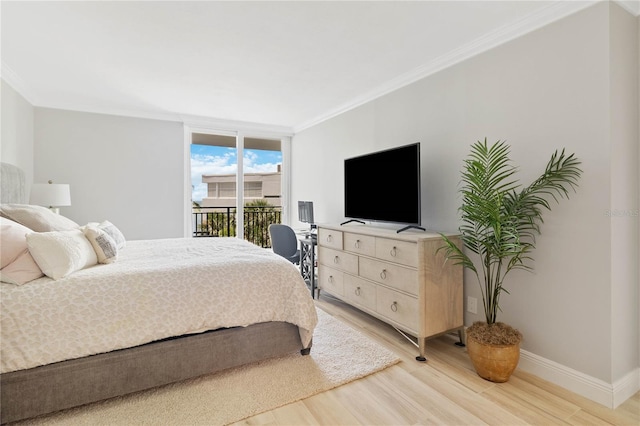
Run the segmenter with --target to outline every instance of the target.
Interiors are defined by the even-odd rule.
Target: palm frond
[[[486,138],[473,144],[461,174],[461,185],[462,204],[459,210],[462,222],[459,228],[460,238],[465,249],[479,256],[478,266],[455,244],[442,234],[445,256],[475,273],[481,288],[487,322],[494,323],[499,306],[499,297],[502,292],[509,293],[502,285],[507,274],[514,269],[531,270],[532,252],[535,248],[535,238],[540,232],[543,211],[551,209],[550,199],[557,202],[562,198],[568,198],[571,190],[576,191],[582,170],[578,167],[580,163],[574,155],[566,155],[564,150],[554,152],[546,166],[543,174],[528,186],[523,188],[514,177],[518,169],[512,165],[509,158],[510,148],[503,140],[488,145]]]

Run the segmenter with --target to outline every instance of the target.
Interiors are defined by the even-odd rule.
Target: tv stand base
[[[397,234],[406,230],[412,229],[416,229],[424,231],[426,231],[425,228],[415,225],[409,225],[411,226],[406,226],[396,231]]]
[[[365,224],[365,222],[355,219],[351,219],[346,221],[340,224],[341,226],[349,223],[354,222],[358,223]]]

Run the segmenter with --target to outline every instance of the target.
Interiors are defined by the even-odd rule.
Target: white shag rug
[[[313,347],[309,356],[302,356],[298,353],[252,364],[130,395],[67,410],[46,416],[17,423],[21,425],[191,425],[225,425],[309,397],[371,374],[399,362],[399,358],[393,353],[349,326],[318,309],[319,322],[313,337]]]

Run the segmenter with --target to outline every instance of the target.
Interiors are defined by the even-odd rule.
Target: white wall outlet
[[[467,311],[473,314],[477,314],[477,298],[471,297],[469,296],[467,299]]]

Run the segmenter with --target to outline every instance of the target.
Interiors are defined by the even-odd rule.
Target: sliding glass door
[[[268,232],[268,225],[272,223],[280,223],[282,218],[283,190],[282,186],[283,160],[281,140],[275,139],[255,138],[226,134],[191,133],[190,160],[192,208],[192,236],[197,237],[223,237],[234,236],[246,239],[262,247],[270,247]]]

